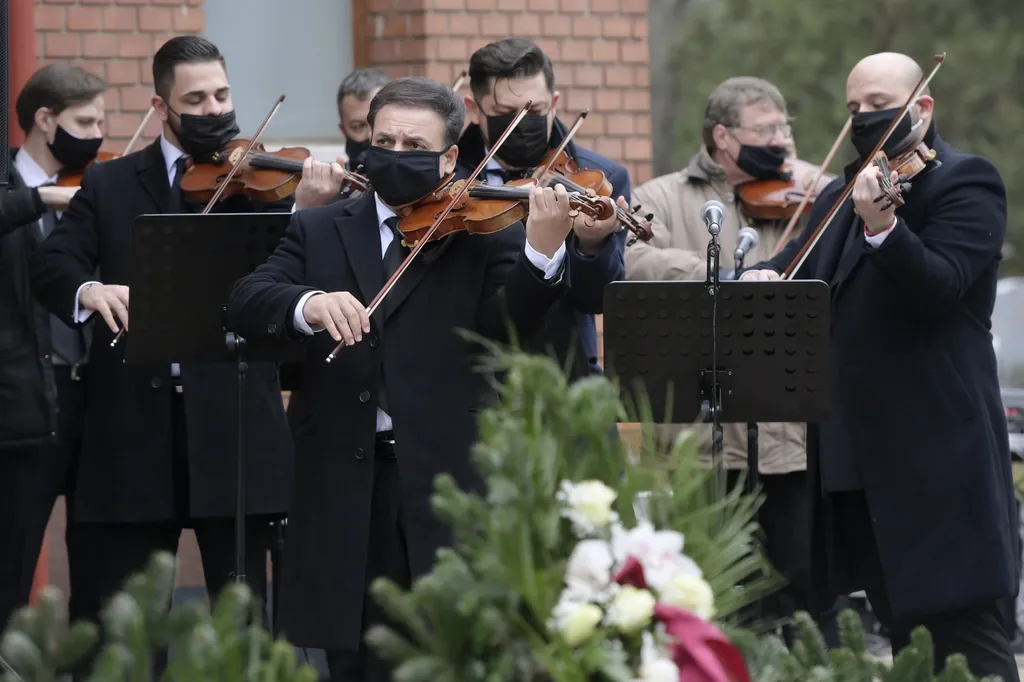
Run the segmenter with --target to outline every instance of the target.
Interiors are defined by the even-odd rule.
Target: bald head
[[[852,114],[861,111],[873,111],[901,107],[912,94],[923,73],[919,64],[907,55],[893,52],[884,52],[867,56],[858,62],[850,73],[847,83],[847,103]],[[929,95],[926,89],[923,95]]]

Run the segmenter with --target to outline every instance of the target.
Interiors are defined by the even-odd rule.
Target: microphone
[[[742,263],[746,254],[758,245],[759,241],[758,233],[752,227],[745,227],[740,230],[738,244],[734,253],[734,259],[738,264]]]
[[[716,200],[710,200],[701,208],[701,217],[704,221],[707,227],[709,233],[716,237],[719,234],[724,216],[725,208],[721,202]]]

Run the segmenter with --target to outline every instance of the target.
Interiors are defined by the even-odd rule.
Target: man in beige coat
[[[720,235],[722,279],[733,279],[733,256],[741,227],[750,225],[759,233],[759,244],[745,256],[747,265],[769,258],[781,238],[786,221],[755,222],[743,215],[734,188],[752,180],[777,178],[787,159],[795,157],[795,148],[784,99],[778,89],[766,80],[739,76],[723,82],[711,93],[703,122],[703,144],[685,169],[659,177],[634,189],[634,203],[641,203],[644,213],[654,213],[654,238],[649,242],[636,241],[624,253],[628,280],[705,280],[708,232],[699,212],[706,201],[715,199],[727,206]],[[759,481],[766,497],[759,518],[767,539],[767,551],[774,566],[791,582],[767,607],[766,616],[789,616],[794,609],[806,608],[809,549],[809,525],[806,495],[806,428],[804,424],[774,423],[759,425]],[[724,459],[731,485],[747,467],[747,429],[745,424],[724,424]],[[684,427],[680,426],[657,427],[657,440],[667,443]],[[800,234],[799,224],[793,233]]]

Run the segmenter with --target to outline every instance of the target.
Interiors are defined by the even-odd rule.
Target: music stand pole
[[[235,583],[246,584],[245,558],[246,554],[246,500],[245,491],[246,469],[245,465],[246,439],[246,427],[247,429],[245,402],[248,365],[245,358],[245,338],[229,331],[225,336],[226,347],[235,354],[237,367],[237,392],[238,398],[237,423],[236,485],[235,534],[236,553],[235,558]]]
[[[306,356],[303,346],[273,337],[247,340],[232,332],[226,318],[227,303],[233,284],[262,264],[277,246],[291,219],[288,213],[268,212],[244,214],[199,214],[143,215],[136,218],[132,230],[131,252],[132,332],[126,337],[125,361],[131,364],[158,364],[175,362],[199,365],[235,365],[237,387],[237,443],[235,469],[235,582],[246,583],[247,521],[248,384],[247,380],[250,363],[281,363],[301,361]]]
[[[709,393],[702,402],[701,412],[704,423],[710,421],[712,425],[712,466],[714,470],[716,487],[720,490],[724,489],[725,479],[724,454],[724,430],[721,423],[722,403],[722,385],[718,371],[717,354],[718,347],[717,328],[718,302],[721,289],[720,272],[720,259],[721,247],[718,236],[720,231],[719,225],[714,224],[708,227],[711,234],[707,249],[705,289],[712,302],[711,321],[711,336],[712,340],[711,365],[709,372]]]

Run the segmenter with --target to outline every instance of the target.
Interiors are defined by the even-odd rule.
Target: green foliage
[[[934,675],[934,649],[931,637],[925,628],[917,628],[912,634],[910,644],[897,655],[892,665],[880,661],[869,652],[860,617],[853,610],[845,610],[839,617],[841,648],[829,650],[820,631],[806,612],[797,614],[795,622],[799,637],[790,651],[775,636],[758,638],[745,633],[730,633],[747,660],[752,682],[792,682],[807,680],[818,682],[908,682],[977,682],[962,654],[948,656],[941,674]],[[983,678],[982,682],[998,682],[999,678]]]
[[[998,167],[1008,188],[1009,202],[1007,241],[1015,255],[1004,262],[1003,273],[1024,272],[1024,215],[1013,209],[1024,197],[1024,93],[1018,85],[1024,76],[1024,38],[1019,29],[1024,21],[1024,3],[1000,0],[927,2],[911,0],[862,0],[858,2],[821,2],[817,0],[689,0],[669,35],[675,42],[672,67],[688,96],[679,104],[674,152],[677,167],[692,155],[700,145],[700,125],[708,93],[720,82],[737,74],[763,77],[779,86],[795,118],[794,133],[801,158],[819,163],[825,156],[846,119],[845,86],[849,71],[863,56],[880,51],[904,52],[918,60],[926,70],[933,55],[946,52],[946,61],[930,85],[936,104],[937,130],[952,146],[990,158]],[[848,143],[829,169],[834,172],[853,159],[852,148]]]
[[[439,516],[455,530],[454,548],[440,552],[438,565],[405,593],[386,580],[377,581],[373,591],[403,631],[379,627],[369,637],[384,657],[398,663],[395,682],[486,682],[538,680],[583,681],[600,671],[606,679],[619,679],[626,673],[621,661],[609,656],[600,636],[577,650],[548,635],[545,625],[559,598],[568,557],[576,540],[567,537],[556,496],[562,481],[600,480],[618,492],[614,509],[629,527],[635,518],[633,501],[639,491],[665,489],[658,484],[659,471],[626,464],[629,458],[622,443],[610,435],[616,421],[630,421],[613,383],[601,376],[569,384],[557,364],[547,358],[491,348],[494,360],[485,370],[503,375],[499,403],[480,414],[480,439],[473,452],[487,489],[483,495],[459,490],[448,476],[438,477],[434,506]],[[686,536],[685,552],[701,566],[714,590],[718,615],[727,618],[775,583],[756,548],[754,514],[758,501],[738,494],[716,494],[714,472],[700,468],[696,439],[682,438],[667,455],[673,496],[654,495],[649,511],[657,528],[678,530]],[[746,590],[734,589],[739,582],[747,582]]]
[[[298,665],[295,649],[285,641],[273,641],[261,625],[261,606],[245,585],[231,585],[223,590],[211,611],[205,604],[191,603],[179,609],[170,608],[174,584],[174,557],[168,553],[155,553],[146,571],[129,579],[124,590],[113,597],[101,614],[104,642],[95,660],[89,682],[149,682],[153,679],[155,655],[169,648],[173,651],[162,679],[192,682],[215,679],[224,682],[317,682],[316,670],[307,665]],[[0,653],[26,682],[52,682],[87,658],[99,639],[95,625],[79,622],[68,628],[62,611],[60,591],[50,587],[44,592],[38,606],[22,608],[12,619],[0,643]],[[8,672],[0,682],[20,682]]]

